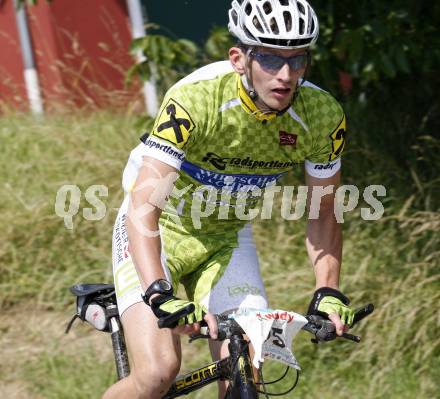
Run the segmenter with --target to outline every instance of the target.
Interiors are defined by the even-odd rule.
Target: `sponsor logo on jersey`
[[[344,115],[340,123],[333,133],[329,136],[332,140],[332,152],[329,157],[329,161],[333,161],[339,157],[343,151],[345,145],[346,135],[346,120]]]
[[[314,167],[315,170],[332,170],[337,164],[337,162],[333,162],[333,163],[330,162],[326,164],[316,164]]]
[[[180,151],[170,145],[160,143],[160,142],[156,141],[152,138],[150,137],[144,141],[144,143],[147,147],[155,149],[160,151],[172,157],[181,161],[185,160],[185,155],[183,151]]]
[[[230,297],[237,296],[245,296],[250,294],[253,295],[261,295],[261,291],[258,287],[254,286],[250,286],[250,285],[246,283],[245,285],[241,286],[240,285],[234,286],[229,286],[228,288],[228,292]]]
[[[284,131],[279,131],[279,135],[280,145],[287,145],[291,146],[296,147],[297,141],[297,136],[296,134],[288,133]]]
[[[117,260],[118,264],[122,263],[126,259],[128,258],[128,247],[128,236],[125,228],[124,228],[126,221],[126,215],[123,215],[120,220],[116,223],[115,228],[114,240],[116,252]]]
[[[211,186],[217,189],[221,189],[226,188],[232,192],[237,192],[241,191],[245,188],[253,187],[257,187],[261,189],[274,184],[286,172],[270,175],[224,174],[204,169],[187,161],[184,161],[180,169],[196,180],[204,185]]]
[[[249,169],[263,169],[290,168],[294,166],[296,162],[289,161],[285,161],[273,160],[269,161],[265,160],[255,160],[248,157],[244,158],[234,157],[222,157],[212,152],[208,152],[202,160],[202,161],[211,163],[214,167],[220,170],[225,170],[227,165],[228,166]]]
[[[191,132],[194,129],[195,125],[188,112],[175,100],[171,98],[162,109],[153,129],[152,134],[170,142],[179,148],[182,148],[188,140]]]

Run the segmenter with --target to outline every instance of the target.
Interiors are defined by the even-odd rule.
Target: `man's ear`
[[[245,68],[246,63],[245,54],[241,48],[237,47],[233,47],[229,49],[229,58],[232,65],[235,71],[241,75],[245,74],[246,70],[246,66]]]

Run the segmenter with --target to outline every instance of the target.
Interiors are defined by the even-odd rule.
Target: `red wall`
[[[16,21],[14,13],[12,0],[3,0],[0,4],[0,104],[7,104],[16,107],[22,107],[27,108],[27,101],[23,75],[23,65],[16,25]]]
[[[124,87],[124,73],[134,61],[128,52],[131,36],[125,0],[55,0],[49,4],[43,0],[40,0],[37,6],[27,6],[29,24],[44,103],[46,108],[54,108],[58,106],[88,106],[93,107],[114,106],[125,103],[138,95],[136,87],[128,90]],[[11,0],[5,0],[0,10],[0,64],[19,86],[23,86],[21,57]],[[7,55],[2,53],[5,41],[2,34],[4,27],[8,29],[9,35],[15,39],[9,46],[9,51],[15,54],[14,58],[6,62]],[[3,91],[4,82],[0,89]]]

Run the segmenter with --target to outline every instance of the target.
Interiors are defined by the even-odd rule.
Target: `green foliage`
[[[170,38],[162,34],[154,33],[150,33],[145,37],[133,40],[131,47],[131,51],[133,55],[143,54],[145,60],[131,67],[127,74],[126,82],[130,83],[135,75],[145,81],[153,77],[162,96],[171,85],[197,68],[212,62],[225,59],[229,48],[234,44],[226,28],[214,28],[206,42],[202,48],[191,40]],[[161,29],[156,25],[149,25],[152,31]]]
[[[369,165],[362,171],[374,169],[377,164],[368,161],[373,157],[382,164],[386,160],[388,173],[401,182],[405,181],[410,183],[398,187],[403,198],[417,192],[413,204],[423,210],[437,210],[440,206],[439,197],[435,191],[438,180],[437,166],[440,162],[438,132],[440,128],[440,121],[437,116],[440,111],[440,101],[437,93],[440,86],[440,80],[437,70],[440,63],[440,38],[438,27],[440,16],[440,7],[439,3],[396,0],[386,2],[361,0],[354,7],[352,0],[333,1],[313,2],[321,23],[321,32],[317,47],[313,53],[313,63],[310,80],[329,90],[344,102],[349,122],[349,140],[348,151],[364,151],[357,154],[368,159],[357,160],[357,166],[361,162]],[[340,80],[340,73],[345,73],[352,82],[344,88]],[[380,180],[394,183],[382,172]]]
[[[414,0],[410,1],[395,0],[386,2],[361,0],[353,7],[352,1],[339,1],[315,2],[313,4],[320,18],[321,28],[316,65],[320,74],[327,83],[333,81],[339,71],[349,72],[353,78],[357,94],[366,89],[380,90],[384,82],[399,78],[410,79],[411,75],[428,75],[433,73],[440,60],[440,39],[438,33],[438,22],[440,15],[440,6],[436,3],[427,3]],[[338,89],[337,85],[332,85],[333,91]]]
[[[221,27],[217,27],[213,29],[204,46],[204,50],[206,54],[207,61],[217,61],[224,60],[227,56],[229,48],[234,44],[233,40],[226,29]]]
[[[197,66],[199,50],[196,44],[188,40],[182,39],[174,40],[162,35],[152,34],[142,38],[136,39],[132,42],[130,50],[134,54],[143,53],[147,58],[143,61],[131,67],[127,75],[127,83],[129,83],[135,74],[139,76],[144,80],[148,80],[153,73],[159,89],[163,92],[177,80],[185,75],[189,69],[193,69]]]
[[[38,0],[16,0],[17,4],[18,8],[19,7],[26,4],[32,5],[36,5],[38,4]],[[45,0],[46,2],[50,3],[54,0]]]

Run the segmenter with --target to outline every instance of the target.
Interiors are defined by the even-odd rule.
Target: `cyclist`
[[[215,338],[216,326],[212,314],[227,312],[241,307],[268,308],[267,300],[249,224],[251,211],[256,209],[265,189],[273,187],[282,175],[305,161],[305,179],[310,192],[317,186],[327,187],[321,200],[318,218],[307,220],[306,245],[316,277],[316,290],[309,307],[309,313],[325,314],[334,322],[339,336],[349,328],[353,315],[346,298],[339,290],[342,239],[340,227],[335,220],[333,187],[340,183],[341,156],[345,141],[345,118],[342,108],[330,94],[305,80],[304,76],[310,63],[310,47],[317,41],[319,29],[317,16],[307,0],[234,0],[229,11],[229,29],[239,42],[229,50],[229,60],[208,65],[187,76],[168,90],[151,132],[131,153],[122,179],[126,195],[115,224],[113,239],[113,267],[118,304],[131,361],[131,375],[111,386],[103,398],[160,398],[168,389],[180,369],[181,351],[179,334],[197,332],[200,321],[205,318]],[[173,330],[157,328],[157,319],[180,310],[191,301],[195,306],[195,312],[181,319]],[[211,340],[210,349],[214,359],[227,356],[227,346]],[[176,291],[180,282],[185,288],[189,300],[178,299]],[[218,395],[224,397],[224,382]]]

